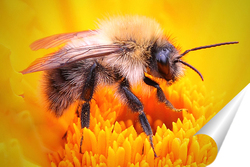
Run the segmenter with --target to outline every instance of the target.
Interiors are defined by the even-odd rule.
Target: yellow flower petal
[[[36,58],[41,57],[51,51],[44,51],[32,52],[28,46],[35,40],[49,35],[95,28],[93,22],[107,13],[111,14],[124,13],[140,14],[152,17],[161,22],[166,31],[173,34],[184,49],[201,45],[232,40],[240,40],[240,45],[233,47],[219,48],[193,53],[185,59],[202,72],[205,78],[205,82],[201,84],[198,77],[191,70],[187,70],[186,77],[190,78],[170,87],[162,82],[163,87],[168,99],[178,108],[184,107],[188,109],[190,113],[173,113],[166,110],[164,106],[156,103],[155,93],[155,89],[150,96],[140,97],[144,104],[146,113],[155,135],[153,139],[155,150],[160,156],[154,160],[154,165],[179,165],[185,163],[191,166],[203,166],[212,162],[217,151],[215,145],[208,139],[206,144],[202,142],[206,138],[191,137],[249,82],[250,71],[248,67],[249,57],[246,52],[249,36],[249,23],[243,20],[249,17],[249,2],[239,3],[236,10],[234,2],[222,1],[218,2],[210,1],[205,5],[199,1],[187,2],[173,1],[169,2],[163,1],[129,1],[125,4],[120,1],[67,1],[63,2],[46,0],[42,2],[30,0],[24,1],[17,0],[13,1],[0,1],[0,25],[0,66],[1,76],[0,80],[1,120],[0,131],[1,136],[1,163],[9,161],[2,161],[5,154],[18,162],[28,165],[33,165],[26,160],[31,158],[33,162],[41,165],[47,164],[44,147],[56,152],[47,155],[51,166],[61,166],[85,164],[89,165],[94,164],[101,166],[107,166],[108,148],[116,149],[115,156],[120,147],[125,150],[125,156],[124,163],[133,166],[146,166],[152,163],[147,161],[147,155],[151,152],[146,135],[142,131],[136,116],[114,98],[112,90],[100,89],[101,94],[96,96],[91,103],[91,120],[90,131],[80,129],[79,119],[74,118],[74,109],[69,109],[65,116],[58,120],[43,110],[42,103],[38,101],[40,95],[37,91],[38,81],[40,77],[39,73],[22,76],[18,71],[23,69]],[[83,131],[87,134],[86,139],[90,144],[81,148],[89,151],[79,154],[79,144]],[[173,141],[178,138],[181,140],[179,148],[184,152],[171,150]],[[11,144],[14,140],[21,149],[12,155]],[[189,140],[186,159],[184,154],[187,140]],[[137,140],[142,142],[141,146],[135,149],[135,144]],[[136,88],[135,93],[140,96],[141,88]],[[67,129],[67,137],[62,140],[64,134]],[[202,158],[196,153],[201,152]],[[152,8],[158,11],[152,13]],[[94,139],[93,143],[89,139]],[[67,144],[67,153],[65,152]],[[213,89],[215,93],[211,93]],[[23,163],[20,159],[24,159]]]

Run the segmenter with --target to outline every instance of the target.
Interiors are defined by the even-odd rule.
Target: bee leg
[[[120,84],[118,91],[122,98],[126,103],[130,109],[134,112],[140,113],[139,114],[139,120],[142,127],[147,136],[149,136],[149,138],[150,144],[154,152],[155,157],[157,157],[157,156],[154,149],[153,140],[152,138],[153,136],[152,130],[147,118],[143,110],[143,106],[139,99],[131,92],[130,87],[130,86],[127,80],[124,79]]]
[[[158,83],[145,76],[144,77],[144,81],[147,85],[152,86],[156,88],[157,88],[157,97],[158,101],[164,103],[167,107],[173,111],[177,112],[186,111],[188,110],[186,109],[177,109],[172,105],[170,101],[168,101],[164,93]]]
[[[89,71],[85,79],[85,81],[84,85],[82,89],[81,100],[85,101],[79,109],[81,114],[80,115],[81,127],[82,129],[86,127],[89,128],[90,120],[90,104],[89,104],[92,98],[96,84],[96,63],[94,63],[90,68],[88,71]],[[81,150],[82,143],[83,139],[83,135],[81,138],[80,147],[80,153],[82,153]]]

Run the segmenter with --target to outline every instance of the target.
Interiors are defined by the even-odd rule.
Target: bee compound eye
[[[169,55],[170,53],[168,49],[167,48],[163,48],[159,50],[158,50],[155,55],[156,57],[156,59],[159,63],[164,64],[168,64],[169,62]]]

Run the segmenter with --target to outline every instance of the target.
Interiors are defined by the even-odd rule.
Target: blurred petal
[[[250,69],[248,63],[250,59],[247,52],[250,24],[249,20],[250,2],[240,1],[236,4],[232,1],[185,1],[153,1],[149,0],[143,1],[139,0],[135,1],[130,0],[125,2],[109,0],[105,1],[73,1],[67,0],[63,2],[58,0],[54,1],[14,0],[1,0],[0,5],[0,99],[0,135],[0,162],[5,166],[15,159],[16,165],[20,164],[24,166],[36,164],[47,166],[48,158],[51,162],[51,166],[58,165],[73,165],[78,166],[82,163],[89,165],[99,164],[99,166],[127,164],[138,166],[157,164],[179,165],[184,164],[189,165],[210,164],[216,151],[216,147],[210,139],[191,137],[244,87],[250,82]],[[179,37],[172,41],[180,44],[184,50],[203,45],[231,41],[240,41],[238,45],[221,47],[190,53],[184,59],[199,70],[204,77],[205,81],[201,82],[199,76],[187,68],[186,76],[178,83],[170,87],[163,82],[161,84],[167,97],[176,107],[189,109],[190,113],[174,113],[169,111],[162,105],[157,103],[153,92],[148,96],[141,96],[140,98],[144,104],[148,119],[154,131],[154,143],[156,152],[161,156],[157,159],[152,158],[152,150],[149,146],[147,137],[142,131],[135,115],[129,112],[127,108],[114,99],[112,89],[102,89],[92,102],[90,129],[81,130],[78,119],[74,116],[74,106],[68,110],[62,118],[56,119],[48,112],[44,111],[40,98],[39,87],[40,72],[23,76],[17,72],[23,70],[35,59],[53,51],[53,49],[34,52],[30,50],[29,46],[33,41],[50,35],[92,29],[96,28],[95,21],[114,14],[136,14],[149,16],[159,21],[169,36]],[[78,153],[81,131],[86,134],[88,142],[93,139],[90,144],[83,148],[87,151],[82,155]],[[68,135],[65,145],[62,138],[69,125]],[[138,96],[142,88],[138,87],[133,90]],[[115,157],[119,157],[119,161],[112,161]],[[58,151],[48,154],[46,153],[57,150]],[[6,160],[6,156],[12,158]]]

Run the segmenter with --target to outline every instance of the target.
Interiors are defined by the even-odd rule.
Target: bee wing
[[[25,74],[34,72],[47,70],[61,67],[74,62],[77,61],[89,58],[107,56],[113,53],[115,53],[121,51],[121,47],[119,45],[111,44],[109,45],[90,45],[72,48],[64,48],[60,50],[59,51],[38,59],[33,62],[28,68],[20,72],[24,74]]]
[[[66,43],[74,39],[78,39],[83,38],[94,35],[98,32],[95,30],[86,30],[88,31],[84,31],[71,33],[58,34],[43,38],[36,41],[31,44],[30,47],[33,50],[46,49],[58,46],[64,43]]]

